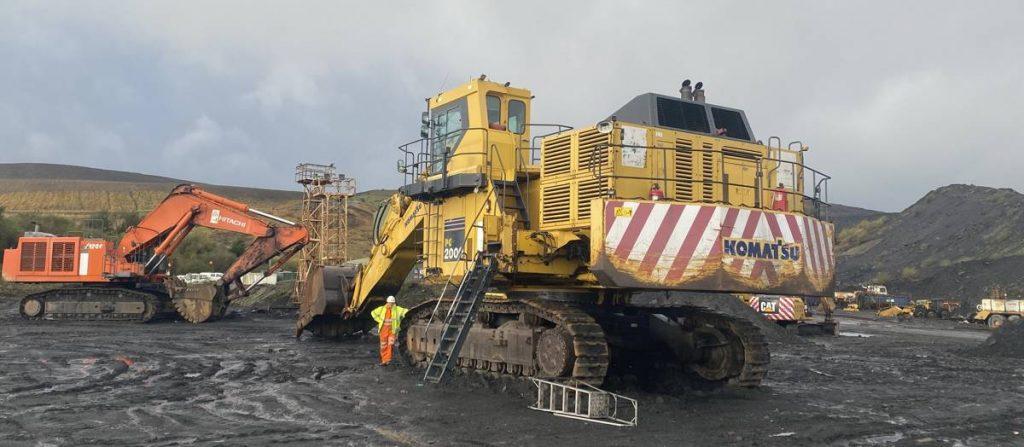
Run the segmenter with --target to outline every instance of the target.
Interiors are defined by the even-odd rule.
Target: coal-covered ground
[[[618,428],[566,419],[528,409],[525,384],[491,381],[463,375],[447,386],[419,385],[419,373],[403,368],[378,368],[373,338],[334,343],[292,336],[293,319],[246,312],[221,321],[200,325],[166,321],[147,324],[27,322],[15,315],[14,298],[0,300],[0,445],[461,445],[470,446],[513,445],[595,446],[600,445],[909,445],[1023,445],[1024,359],[978,354],[976,348],[988,334],[978,327],[948,322],[885,322],[867,318],[844,318],[845,336],[773,344],[772,370],[763,388],[751,390],[691,391],[670,395],[635,388],[622,391],[640,400],[639,428]]]

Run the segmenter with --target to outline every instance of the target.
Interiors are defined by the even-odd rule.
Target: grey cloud
[[[253,186],[292,188],[290,167],[301,161],[336,162],[365,188],[397,187],[394,146],[415,138],[423,98],[481,73],[534,90],[535,121],[585,125],[602,118],[639,92],[673,93],[684,76],[707,82],[710,101],[746,109],[758,136],[778,135],[811,144],[810,163],[833,175],[832,200],[886,211],[902,208],[933,187],[957,181],[1024,189],[1015,169],[1024,159],[1017,147],[1023,95],[1015,83],[1022,78],[1024,64],[1017,55],[1024,36],[1017,23],[1024,11],[1018,2],[987,2],[982,6],[961,2],[770,2],[754,5],[737,2],[694,3],[666,2],[575,2],[486,7],[477,2],[381,3],[304,2],[291,8],[281,3],[108,2],[51,4],[11,3],[0,6],[0,57],[9,62],[0,73],[0,161],[46,160]],[[202,163],[175,152],[212,154]]]

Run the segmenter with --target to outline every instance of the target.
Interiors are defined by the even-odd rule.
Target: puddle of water
[[[839,334],[840,336],[855,337],[862,337],[867,338],[872,337],[875,335],[862,333],[854,332],[840,332]]]

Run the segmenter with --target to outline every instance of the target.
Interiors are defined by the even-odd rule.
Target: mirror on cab
[[[429,133],[430,121],[429,112],[424,111],[426,112],[422,112],[421,119],[421,127],[420,134],[421,138],[425,138],[429,137]]]

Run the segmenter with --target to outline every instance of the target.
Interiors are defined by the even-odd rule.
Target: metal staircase
[[[498,180],[493,180],[494,188],[497,196],[504,210],[508,213],[517,215],[526,229],[530,229],[530,221],[527,208],[520,189],[518,182],[514,181]]]
[[[496,271],[496,260],[493,254],[479,252],[476,256],[472,267],[465,275],[453,299],[443,323],[441,334],[435,354],[431,359],[422,380],[434,383],[440,383],[453,363],[453,359],[457,359],[463,343],[473,322],[478,304],[482,299]]]

